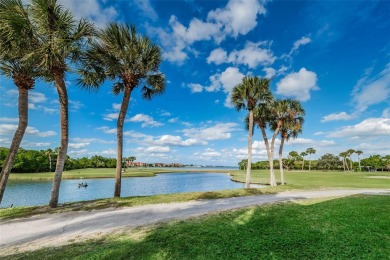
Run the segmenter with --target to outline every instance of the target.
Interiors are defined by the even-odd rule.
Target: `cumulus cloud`
[[[306,101],[310,99],[310,91],[320,89],[317,85],[317,76],[315,72],[309,71],[305,68],[301,68],[298,72],[289,74],[282,79],[277,83],[277,94],[286,96],[290,96],[302,101]]]
[[[199,93],[203,91],[203,86],[199,84],[191,83],[189,84],[188,85],[189,89],[190,87],[191,93]]]
[[[133,2],[143,13],[146,17],[154,21],[156,21],[158,18],[158,16],[156,12],[152,6],[149,0],[133,0]]]
[[[181,63],[188,58],[187,51],[191,51],[191,45],[196,42],[214,40],[214,42],[219,43],[227,37],[236,37],[240,35],[245,35],[256,27],[257,23],[257,15],[265,14],[266,10],[264,6],[265,1],[251,0],[230,0],[225,7],[212,10],[207,14],[205,21],[198,18],[193,18],[187,26],[181,23],[176,16],[171,16],[169,20],[169,30],[147,26],[148,33],[155,35],[159,38],[164,50],[164,58],[172,62]]]
[[[128,121],[133,122],[142,122],[141,126],[144,127],[157,127],[163,125],[163,124],[156,121],[150,116],[143,114],[137,114],[129,119]]]
[[[267,67],[262,70],[267,74],[264,77],[268,79],[269,79],[273,78],[276,74],[276,70],[275,69],[270,67]]]
[[[108,144],[112,144],[116,142],[112,140],[110,140],[110,141],[102,139],[94,138],[71,138],[70,140],[74,142],[81,143],[91,143]]]
[[[104,0],[103,1],[97,0],[85,0],[81,1],[77,0],[60,0],[59,3],[67,9],[68,9],[74,14],[77,19],[84,18],[91,20],[99,27],[103,27],[107,24],[116,20],[118,13],[114,6],[103,7]]]
[[[42,132],[37,129],[38,128],[28,126],[26,129],[25,134],[30,135],[32,135],[40,137],[47,137],[56,135],[56,132],[52,131],[48,131]],[[17,125],[9,124],[0,124],[0,135],[6,135],[13,134],[17,128]]]
[[[184,140],[179,136],[168,135],[164,135],[157,139],[150,142],[152,143],[161,146],[167,146],[165,145],[175,146],[186,147],[200,145],[206,145],[207,143],[206,141],[202,140],[192,139],[192,138]]]
[[[323,117],[321,121],[321,122],[336,121],[344,120],[345,121],[350,120],[354,118],[354,116],[346,113],[347,112],[341,112],[339,113],[333,113]]]
[[[256,42],[258,43],[248,41],[243,49],[239,50],[234,50],[227,56],[227,52],[220,48],[213,50],[207,60],[208,64],[213,62],[218,65],[224,63],[231,63],[241,65],[245,65],[251,68],[255,68],[260,64],[264,66],[273,64],[276,58],[273,55],[272,51],[268,48],[262,48],[266,45],[270,44],[266,42]]]
[[[17,118],[1,117],[0,120],[0,122],[10,123],[14,123],[19,121],[19,119]]]
[[[348,138],[357,138],[370,137],[377,136],[390,137],[390,118],[369,118],[355,125],[345,126],[335,131],[328,134],[329,137]]]
[[[70,143],[67,145],[71,148],[73,148],[77,149],[82,148],[91,144],[88,142],[82,142],[80,143]]]
[[[369,106],[381,103],[386,101],[390,99],[390,63],[388,63],[384,69],[377,75],[373,77],[369,77],[369,75],[366,75],[358,81],[354,88],[352,95],[353,97],[353,101],[356,105],[357,110],[361,112],[366,110]],[[369,69],[367,74],[372,71]]]
[[[105,114],[103,115],[103,119],[107,121],[112,121],[118,119],[119,113],[120,112],[115,112],[117,113],[111,113]]]
[[[208,127],[192,128],[182,130],[181,132],[183,132],[185,136],[196,139],[201,140],[222,140],[231,138],[231,132],[236,131],[238,124],[234,123],[218,123],[213,126]]]
[[[149,153],[165,153],[170,152],[170,148],[166,146],[151,146],[149,147],[140,147],[136,149],[138,152]]]

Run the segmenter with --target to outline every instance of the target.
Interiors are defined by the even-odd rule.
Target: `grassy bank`
[[[233,197],[256,195],[266,194],[270,194],[290,189],[295,189],[291,186],[280,186],[278,187],[270,187],[263,189],[242,189],[226,190],[210,192],[192,192],[184,193],[168,194],[149,196],[114,198],[68,203],[61,205],[57,208],[51,208],[47,206],[29,207],[20,207],[0,209],[0,220],[33,216],[34,215],[48,213],[56,213],[82,210],[87,211],[97,209],[109,208],[128,207],[145,205],[150,204],[155,204],[177,202],[182,202],[203,199],[213,199]]]
[[[9,259],[23,258],[28,259],[178,259],[388,259],[390,252],[390,219],[388,215],[390,211],[390,196],[355,196],[307,205],[289,203],[277,204],[221,213],[185,221],[177,221],[155,226],[140,228],[127,233],[106,236],[96,240],[91,240],[66,246],[13,255]]]

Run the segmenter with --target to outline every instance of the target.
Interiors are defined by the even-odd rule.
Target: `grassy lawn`
[[[356,172],[349,172],[331,171],[327,172],[321,171],[285,171],[285,180],[288,185],[294,185],[295,187],[316,188],[330,188],[328,187],[337,188],[390,188],[390,172],[377,172],[373,173],[363,172],[358,173]],[[269,183],[269,170],[253,170],[251,176],[252,183]],[[237,171],[239,170],[230,172],[234,180],[245,182],[245,171]],[[280,171],[275,171],[277,181],[280,181]],[[368,178],[374,176],[382,176],[385,178]]]
[[[99,239],[76,243],[58,248],[50,248],[12,255],[8,259],[172,259],[389,259],[390,251],[390,196],[366,196],[362,195],[332,200],[308,205],[289,203],[276,204],[220,213],[184,221],[176,221],[161,225],[145,227],[115,235],[105,236]]]

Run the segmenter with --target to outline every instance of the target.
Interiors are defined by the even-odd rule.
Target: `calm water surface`
[[[230,189],[243,188],[244,184],[231,181],[227,174],[219,173],[184,173],[179,173],[159,174],[154,177],[141,177],[123,178],[121,195],[122,197],[133,196],[142,196],[185,192],[208,191]],[[12,203],[15,206],[31,206],[48,204],[52,185],[52,181],[9,181],[4,194],[3,201],[0,207],[9,207]],[[115,180],[111,178],[105,179],[90,179],[68,180],[62,180],[60,191],[59,203],[71,202],[97,199],[113,197]],[[78,188],[79,182],[87,182],[89,186],[86,188]]]

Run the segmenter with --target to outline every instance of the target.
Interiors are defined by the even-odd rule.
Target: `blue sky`
[[[304,130],[298,139],[289,141],[285,147],[284,155],[293,150],[300,152],[312,147],[317,150],[315,157],[328,153],[337,154],[350,148],[362,150],[364,158],[372,154],[390,155],[390,34],[390,1],[259,1],[255,0],[199,1],[140,0],[126,1],[95,0],[81,1],[62,0],[61,3],[78,17],[90,18],[99,28],[112,21],[136,25],[138,32],[147,35],[162,48],[164,60],[160,68],[167,78],[166,93],[149,101],[141,99],[138,88],[133,92],[124,130],[125,134],[124,151],[126,156],[136,156],[136,161],[217,165],[235,165],[247,156],[247,134],[242,123],[246,111],[238,112],[230,105],[229,95],[232,89],[246,74],[272,78],[271,89],[277,98],[297,98],[301,100],[306,111]],[[67,81],[70,103],[70,141],[68,154],[73,157],[91,156],[97,154],[114,158],[116,154],[116,122],[121,96],[113,96],[110,91],[111,82],[105,82],[97,93],[87,92],[75,86],[75,75],[67,74]],[[54,86],[44,82],[37,82],[35,89],[30,92],[29,127],[21,146],[26,149],[46,149],[58,146],[60,134],[57,94]],[[0,76],[0,146],[8,147],[17,123],[17,91],[11,80]],[[265,160],[266,154],[260,134],[257,130],[254,136],[254,160]]]

